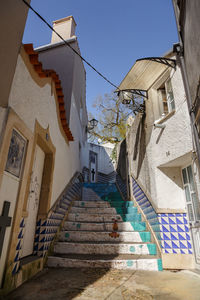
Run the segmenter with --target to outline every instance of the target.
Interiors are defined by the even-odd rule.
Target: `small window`
[[[161,87],[158,90],[159,97],[161,104],[161,115],[164,116],[166,115],[175,109],[175,105],[173,92],[172,88],[171,81],[169,78],[165,83],[163,83]]]

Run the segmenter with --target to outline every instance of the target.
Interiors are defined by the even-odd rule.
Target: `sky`
[[[72,15],[77,23],[76,32],[81,53],[81,55],[113,83],[118,86],[138,58],[154,56],[161,56],[173,47],[174,43],[178,42],[177,32],[172,4],[172,0],[31,0],[31,6],[38,12],[52,25],[52,21],[68,16]],[[51,31],[30,9],[28,16],[24,33],[23,43],[33,43],[34,48],[50,43],[51,37]],[[105,81],[85,64],[86,72],[86,98],[88,111],[95,115],[95,111],[92,104],[98,96],[111,92],[115,89]]]

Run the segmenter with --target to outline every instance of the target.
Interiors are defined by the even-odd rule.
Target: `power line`
[[[64,43],[66,45],[77,55],[92,69],[101,77],[111,85],[117,89],[119,93],[120,90],[121,91],[118,86],[113,83],[108,79],[100,72],[87,61],[84,57],[80,55],[80,53],[75,50],[58,32],[40,15],[26,0],[22,0],[26,6],[28,6],[38,17],[39,18],[55,33]],[[139,104],[139,103],[135,102],[134,105],[135,105],[135,109],[132,110],[134,111],[142,110]],[[132,100],[132,99],[129,95],[130,100]]]
[[[43,21],[59,38],[77,55],[91,68],[100,76],[111,85],[117,89],[119,90],[118,86],[117,86],[108,79],[100,72],[94,67],[83,57],[63,38],[46,20],[25,0],[22,0],[25,4],[26,5]]]

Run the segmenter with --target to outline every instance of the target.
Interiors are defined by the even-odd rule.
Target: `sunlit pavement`
[[[4,299],[16,300],[25,299],[29,300],[50,299],[54,300],[65,299],[88,299],[92,300],[101,299],[108,299],[112,300],[125,299],[130,300],[128,299],[148,300],[152,299],[165,300],[174,300],[178,299],[187,300],[200,300],[200,275],[196,273],[189,271],[172,272],[168,271],[157,272],[147,271],[141,271],[94,269],[60,269],[46,269],[44,270],[31,280],[20,287]]]

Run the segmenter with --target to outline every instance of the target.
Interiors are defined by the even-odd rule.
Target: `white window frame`
[[[171,82],[171,78],[169,77],[168,79],[164,81],[162,85],[157,89],[159,97],[160,104],[161,110],[161,116],[164,117],[171,113],[171,112],[175,111],[175,104],[173,91]],[[164,98],[166,94],[167,111],[165,111],[164,106]],[[164,91],[165,95],[163,97],[163,93]]]

